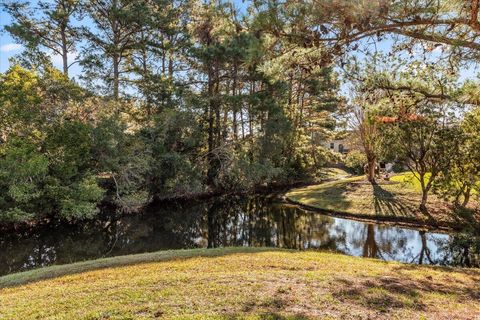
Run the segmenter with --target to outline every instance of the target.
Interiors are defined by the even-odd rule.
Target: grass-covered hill
[[[152,319],[156,318],[181,319],[369,319],[472,319],[480,313],[480,290],[478,286],[480,279],[480,271],[476,270],[420,266],[351,257],[333,253],[309,251],[295,251],[261,248],[230,248],[225,249],[169,251],[111,258],[62,266],[54,266],[0,278],[0,319]]]

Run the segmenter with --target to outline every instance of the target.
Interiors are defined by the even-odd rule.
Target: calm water
[[[473,266],[479,266],[479,257],[473,248],[473,239],[458,236],[426,232],[403,228],[370,224],[312,213],[282,202],[276,197],[262,197],[247,198],[218,198],[202,202],[181,205],[152,208],[140,215],[121,216],[104,213],[99,220],[72,225],[60,224],[37,227],[31,230],[0,235],[0,275],[55,264],[62,264],[95,258],[170,249],[233,246],[265,246],[304,249],[320,249],[336,251],[355,256],[371,257],[410,263]]]

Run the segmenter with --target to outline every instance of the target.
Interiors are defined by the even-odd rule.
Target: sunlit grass
[[[318,174],[319,179],[337,179],[344,178],[350,176],[350,174],[344,170],[339,168],[329,167],[325,167],[327,168],[322,168]]]
[[[404,172],[395,175],[390,178],[391,181],[398,182],[403,184],[407,187],[415,190],[419,192],[421,192],[422,188],[421,187],[420,180],[411,172]],[[424,178],[425,182],[429,179],[431,174],[427,173]]]
[[[370,184],[364,176],[360,176],[294,189],[287,193],[286,197],[292,201],[315,208],[362,217],[387,218],[397,221],[425,223],[433,218],[439,223],[454,223],[451,210],[446,203],[431,193],[427,205],[431,212],[430,217],[419,211],[419,205],[421,201],[421,189],[419,181],[410,173],[404,173],[392,177],[387,181],[379,180],[377,185]]]
[[[391,177],[390,180],[404,184],[406,187],[411,188],[419,192],[421,192],[421,185],[419,179],[411,172],[403,172]],[[432,174],[428,173],[427,173],[424,179],[426,183]],[[477,189],[472,189],[471,194],[474,195],[478,193]]]
[[[154,318],[197,319],[227,319],[236,318],[259,319],[302,319],[379,318],[419,318],[470,319],[480,313],[480,306],[477,302],[480,271],[462,269],[429,267],[391,263],[324,252],[245,248],[207,250],[182,250],[113,258],[45,269],[36,273],[18,274],[7,277],[10,284],[15,279],[29,282],[22,285],[0,289],[0,319],[150,319]],[[36,281],[47,276],[53,270],[64,274],[56,278]],[[5,278],[0,278],[0,283],[5,284]]]

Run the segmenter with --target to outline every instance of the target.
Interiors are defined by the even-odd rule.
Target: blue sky
[[[0,8],[0,73],[4,72],[8,69],[10,64],[9,59],[16,55],[22,52],[22,46],[15,42],[15,41],[8,33],[4,31],[4,26],[11,23],[11,19],[7,13]],[[62,70],[62,61],[60,56],[51,54],[51,56],[53,65]],[[237,7],[242,11],[247,8],[247,1],[243,0],[233,0]],[[70,74],[74,76],[79,74],[81,71],[78,65],[78,63],[70,68]],[[30,3],[34,3],[37,1],[34,0]],[[0,0],[1,3],[4,0]]]
[[[22,52],[22,46],[18,44],[12,39],[8,33],[3,31],[4,26],[10,24],[11,20],[8,14],[0,9],[0,33],[0,72],[5,72],[9,67],[9,59],[15,55]],[[461,71],[461,80],[470,79],[477,79],[477,73],[476,66],[472,65]],[[377,44],[377,50],[384,52],[389,52],[392,44],[392,40],[387,40]],[[61,56],[51,54],[53,64],[60,69],[62,68]],[[241,0],[233,0],[239,9],[241,10],[247,7],[247,1]],[[78,64],[72,67],[70,74],[74,76],[79,74],[81,71]],[[360,59],[364,55],[360,54],[356,54]]]
[[[4,72],[10,67],[9,59],[22,52],[23,48],[20,44],[16,43],[14,39],[6,32],[4,30],[4,26],[11,24],[11,19],[9,15],[0,8],[0,72]],[[53,65],[61,70],[63,69],[61,56],[52,54],[50,55]],[[74,76],[79,74],[81,70],[78,64],[74,64],[70,69],[70,73]],[[72,62],[75,55],[72,52],[72,57],[70,57],[69,61]]]
[[[22,52],[23,49],[21,45],[15,42],[9,34],[3,30],[5,25],[11,24],[11,19],[7,13],[0,9],[0,59],[0,72],[5,72],[9,67],[9,59],[18,54]],[[60,56],[51,54],[51,59],[54,66],[60,69],[62,68],[62,61]],[[80,71],[78,67],[77,70],[71,70],[75,73]]]
[[[2,32],[0,35],[0,72],[4,72],[8,68],[9,64],[8,59],[14,55],[21,52],[21,46],[15,43],[13,39],[5,32],[3,32],[3,27],[11,22],[10,17],[4,11],[0,9],[0,29]]]

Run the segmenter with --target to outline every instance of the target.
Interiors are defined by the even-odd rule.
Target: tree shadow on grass
[[[373,193],[375,213],[377,215],[389,216],[404,217],[415,217],[413,210],[397,198],[395,194],[383,188],[377,184],[373,184]]]
[[[412,309],[420,311],[424,310],[426,306],[421,302],[420,295],[417,289],[396,281],[385,281],[382,279],[372,278],[374,279],[363,279],[360,281],[352,281],[345,279],[336,279],[339,283],[337,291],[331,294],[337,299],[343,303],[356,305],[383,313],[386,313],[395,309]]]
[[[277,313],[263,313],[258,315],[257,314],[258,319],[267,320],[301,320],[314,319],[313,317],[309,317],[304,315],[284,315]],[[230,315],[222,316],[222,319],[228,320],[241,319],[245,319],[245,315],[243,314],[241,315]]]
[[[309,299],[312,298],[301,289],[305,288],[305,284],[298,280],[287,285],[282,285],[276,282],[271,283],[274,287],[267,291],[267,294],[258,295],[243,303],[241,311],[243,318],[248,314],[253,314],[262,319],[314,319],[311,314],[312,308],[316,309]]]
[[[460,273],[466,276],[471,277],[474,281],[480,282],[480,270],[477,268],[462,268],[460,269],[447,266],[433,266],[425,265],[421,268],[427,268],[433,270],[431,271],[437,270],[441,270],[442,272],[455,273]],[[419,265],[411,264],[400,264],[393,269],[397,272],[417,270]],[[478,287],[478,293],[480,298],[480,287]],[[429,280],[427,276],[426,280]]]
[[[448,296],[450,300],[457,302],[480,301],[480,292],[474,288],[460,283],[453,283],[442,280],[434,280],[430,278],[412,280],[405,277],[375,277],[373,278],[364,278],[359,281],[352,281],[345,279],[337,279],[339,290],[332,295],[342,302],[348,304],[354,304],[381,312],[386,313],[395,309],[409,309],[419,311],[424,311],[428,308],[424,301],[423,296],[427,294],[436,294]]]
[[[322,209],[332,209],[336,211],[347,211],[353,204],[351,201],[347,200],[348,193],[352,192],[352,185],[348,184],[340,184],[318,190],[316,190],[308,195],[309,199],[299,199],[301,203],[310,204]],[[311,203],[307,200],[312,200]]]

